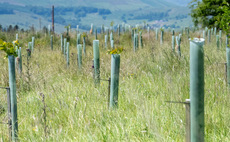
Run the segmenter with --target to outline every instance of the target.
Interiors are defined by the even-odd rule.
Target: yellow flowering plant
[[[114,25],[114,21],[111,21],[110,26],[113,26]]]
[[[1,39],[0,40],[0,50],[4,51],[7,55],[5,56],[7,57],[11,55],[15,56],[16,58],[17,54],[16,49],[14,46],[15,45],[16,46],[20,45],[19,44],[18,40],[14,41],[14,44],[9,42],[6,42]]]
[[[108,50],[107,53],[110,54],[119,54],[124,50],[123,47],[118,47],[111,50]]]
[[[82,34],[82,37],[86,37],[87,35],[84,31]]]

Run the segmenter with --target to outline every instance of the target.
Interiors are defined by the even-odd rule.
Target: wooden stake
[[[52,31],[54,34],[54,4],[52,7]]]
[[[10,93],[10,88],[8,87],[6,88],[7,92],[7,101],[8,115],[8,120],[9,134],[9,138],[11,141],[12,133],[12,123],[11,108],[11,100],[10,96],[11,98]]]
[[[186,142],[190,142],[191,136],[191,128],[190,113],[190,99],[186,99],[185,103],[186,111]]]

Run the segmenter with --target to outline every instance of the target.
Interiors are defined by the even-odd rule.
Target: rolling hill
[[[161,26],[165,25],[167,27],[177,28],[191,22],[190,16],[188,16],[189,10],[185,5],[190,1],[188,0],[125,0],[127,1],[119,0],[96,0],[70,0],[66,1],[60,0],[48,0],[50,1],[42,0],[37,1],[31,0],[22,0],[18,1],[14,0],[1,0],[0,11],[1,25],[6,26],[11,24],[14,25],[16,24],[23,28],[27,28],[33,25],[39,30],[39,19],[41,22],[41,27],[46,26],[51,23],[51,6],[54,5],[55,7],[55,26],[58,31],[64,31],[64,26],[70,24],[75,28],[77,24],[82,29],[88,30],[90,28],[90,24],[94,23],[95,26],[99,26],[102,24],[109,26],[110,22],[113,21],[117,24],[122,22],[132,24],[142,23],[145,21],[150,24],[154,26]]]
[[[100,7],[104,7],[104,8],[109,5],[113,7],[109,7],[111,8],[119,8],[119,6],[124,5],[129,5],[130,7],[136,5],[136,6],[139,5],[139,7],[146,5],[150,5],[154,7],[174,6],[178,5],[181,6],[185,6],[192,0],[124,0],[115,0],[117,1],[111,0],[96,0],[98,1],[92,0],[68,0],[68,3],[67,1],[59,0],[48,0],[50,1],[44,0],[35,1],[33,0],[19,0],[21,1],[15,0],[1,0],[2,3],[8,3],[16,5],[23,5],[21,6],[30,5],[37,6],[50,7],[51,5],[62,6],[87,6]]]

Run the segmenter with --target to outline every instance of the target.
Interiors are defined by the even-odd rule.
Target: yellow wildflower
[[[119,47],[111,50],[108,50],[108,53],[111,54],[119,54],[123,51],[123,47]]]
[[[16,39],[15,43],[19,44],[19,41],[17,40]]]
[[[36,132],[38,131],[38,129],[36,125],[32,130]]]

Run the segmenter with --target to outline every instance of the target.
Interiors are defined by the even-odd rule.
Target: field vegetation
[[[114,32],[114,39],[115,47],[122,47],[125,49],[121,54],[118,107],[117,109],[108,109],[108,81],[101,80],[99,85],[94,85],[92,64],[93,54],[93,45],[94,35],[88,35],[86,39],[86,54],[83,58],[82,68],[78,69],[77,61],[76,36],[75,30],[70,33],[70,67],[67,69],[66,60],[61,51],[60,35],[54,35],[54,50],[50,50],[50,38],[47,33],[39,32],[19,32],[19,41],[22,51],[23,71],[21,75],[16,72],[18,108],[19,140],[22,141],[154,141],[158,142],[163,141],[167,142],[172,141],[185,141],[185,108],[183,104],[171,103],[165,101],[174,101],[183,102],[189,98],[189,41],[185,32],[182,36],[181,47],[181,57],[178,57],[176,52],[172,52],[171,43],[171,32],[165,31],[164,42],[160,46],[160,40],[156,41],[155,32],[151,30],[149,39],[147,31],[143,31],[143,39],[144,47],[134,52],[130,33],[122,33],[120,37]],[[227,86],[224,62],[226,61],[225,37],[223,35],[220,50],[217,49],[215,35],[211,35],[211,43],[205,42],[204,48],[205,82],[205,139],[207,142],[212,141],[230,141],[229,106],[229,90]],[[104,35],[98,34],[100,45],[100,73],[101,79],[107,79],[110,77],[111,55],[107,54],[107,50],[104,45]],[[2,124],[7,121],[6,91],[0,88],[0,141],[9,141],[7,124]],[[8,60],[4,58],[5,54],[0,51],[0,86],[4,87],[8,86]],[[31,55],[31,58],[27,58],[27,45],[33,35],[35,38],[35,48]],[[6,33],[0,32],[1,38],[7,41],[11,41],[15,40],[15,33]],[[190,37],[197,37],[202,35],[201,31],[190,32]]]

